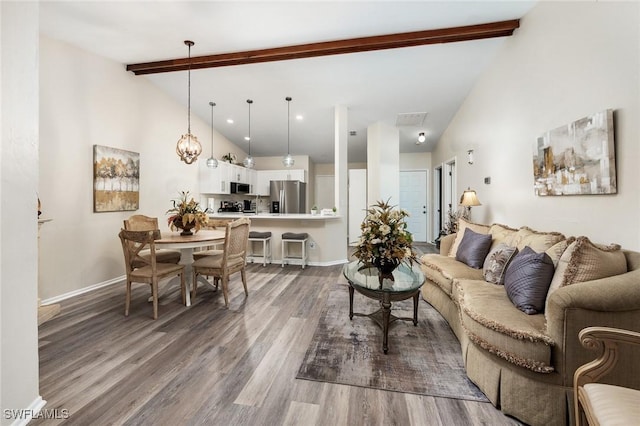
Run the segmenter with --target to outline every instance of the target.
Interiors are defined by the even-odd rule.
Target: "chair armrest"
[[[453,233],[454,234],[449,234],[442,237],[440,241],[440,255],[447,256],[448,256],[450,250],[455,240],[455,238],[457,234]]]
[[[640,333],[632,331],[606,327],[588,327],[579,332],[579,338],[581,343],[584,347],[593,351],[599,351],[600,355],[595,360],[584,365],[577,369],[574,376],[574,387],[581,386],[587,383],[596,382],[615,367],[618,357],[618,344],[627,344],[640,345]]]

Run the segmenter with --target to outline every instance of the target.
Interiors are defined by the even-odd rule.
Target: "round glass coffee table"
[[[415,327],[417,323],[418,301],[420,289],[424,282],[424,275],[420,269],[419,263],[415,262],[410,266],[404,263],[393,271],[394,281],[386,278],[380,284],[377,268],[362,268],[362,263],[355,261],[347,264],[343,267],[343,273],[349,284],[349,297],[350,301],[349,314],[350,321],[354,316],[367,316],[376,322],[383,329],[383,350],[386,355],[388,351],[388,330],[391,323],[397,320],[413,321]],[[353,308],[354,290],[366,297],[380,301],[380,309],[370,314],[354,313]],[[405,317],[397,317],[391,314],[391,302],[405,300],[413,297],[413,303],[414,311],[413,318]]]

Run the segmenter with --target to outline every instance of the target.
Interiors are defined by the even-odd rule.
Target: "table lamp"
[[[465,207],[464,216],[467,219],[469,219],[471,214],[471,206],[480,206],[481,204],[478,199],[475,190],[468,189],[464,191],[461,197],[459,205]]]

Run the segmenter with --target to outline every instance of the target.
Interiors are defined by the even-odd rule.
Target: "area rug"
[[[356,316],[349,321],[349,294],[347,284],[337,284],[330,292],[316,330],[296,378],[424,395],[487,402],[487,398],[466,376],[461,356],[460,344],[442,316],[426,302],[420,298],[417,327],[410,321],[396,321],[390,325],[388,341],[389,350],[385,356],[382,349],[382,330],[371,318]],[[354,298],[354,312],[371,313],[378,309],[379,303],[355,292]],[[413,317],[413,303],[410,299],[393,303],[392,313],[399,317]]]

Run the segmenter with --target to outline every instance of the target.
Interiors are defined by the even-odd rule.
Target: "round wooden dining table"
[[[188,235],[182,236],[179,232],[161,233],[161,238],[154,241],[158,248],[169,249],[178,249],[181,253],[180,264],[185,266],[186,291],[186,306],[191,306],[190,296],[191,292],[190,287],[192,284],[192,265],[194,261],[193,253],[193,249],[223,243],[225,238],[225,230],[221,229],[202,229],[192,235]],[[166,293],[167,287],[171,287],[174,280],[179,285],[179,281],[173,278],[164,289],[161,289],[159,293]]]

